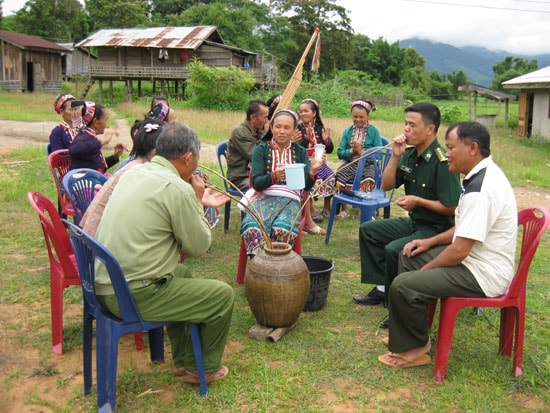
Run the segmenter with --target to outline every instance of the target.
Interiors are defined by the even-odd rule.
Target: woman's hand
[[[359,141],[352,141],[350,145],[351,145],[351,155],[361,155],[363,151],[363,147],[361,142]]]
[[[316,160],[314,156],[312,159],[310,168],[310,172],[312,175],[316,175],[320,167],[326,163],[326,153],[323,153],[321,160]]]
[[[295,143],[298,143],[303,139],[301,130],[297,128],[298,129],[295,129],[294,133],[291,140]]]
[[[113,137],[113,136],[117,137],[119,136],[119,132],[117,127],[110,127],[103,135],[100,139],[101,145],[103,146],[109,143]]]
[[[119,143],[115,145],[114,154],[113,154],[118,160],[122,154],[124,150],[124,145],[121,143]]]
[[[327,147],[330,142],[330,128],[325,128],[327,129],[323,129],[322,134],[322,138],[323,142]]]
[[[286,176],[285,171],[283,166],[279,166],[273,171],[274,181],[277,182],[281,182],[286,180]]]

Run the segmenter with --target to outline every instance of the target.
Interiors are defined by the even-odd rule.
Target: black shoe
[[[390,320],[389,316],[390,315],[386,316],[380,324],[380,328],[386,329],[389,328]]]
[[[366,295],[358,296],[354,296],[353,299],[355,303],[365,305],[374,305],[383,304],[385,300],[385,293],[380,291],[375,287]]]

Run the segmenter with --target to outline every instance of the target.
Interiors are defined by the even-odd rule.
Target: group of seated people
[[[389,329],[389,338],[383,341],[391,352],[380,356],[379,361],[388,366],[405,368],[431,363],[427,303],[436,299],[452,296],[494,297],[505,293],[513,277],[517,228],[517,209],[513,191],[506,177],[490,157],[490,136],[485,127],[475,122],[463,122],[449,126],[445,137],[446,149],[436,140],[441,118],[439,109],[431,103],[420,102],[406,108],[404,133],[393,139],[391,156],[382,176],[382,189],[386,191],[403,186],[406,193],[394,202],[407,213],[405,217],[366,221],[359,227],[359,244],[361,263],[361,282],[376,285],[368,294],[352,297],[356,303],[366,305],[388,305],[389,314],[381,323],[381,327]],[[314,196],[325,196],[324,213],[328,212],[326,199],[333,193],[321,185],[315,186],[326,166],[326,154],[318,161],[310,152],[315,144],[324,143],[328,153],[333,147],[329,132],[320,122],[319,105],[313,99],[305,99],[299,106],[299,114],[288,110],[278,110],[272,115],[267,133],[263,134],[259,118],[266,120],[272,105],[256,101],[250,102],[246,122],[239,128],[254,130],[256,134],[247,136],[247,145],[242,145],[243,133],[233,133],[228,144],[228,178],[234,176],[231,172],[232,165],[240,165],[239,180],[234,183],[244,190],[251,185],[245,196],[245,203],[251,203],[260,214],[271,240],[293,243],[297,237],[297,229],[291,226],[305,199],[309,204]],[[360,99],[350,103],[353,125],[345,130],[338,148],[338,157],[346,164],[360,157],[364,150],[382,144],[378,130],[369,124],[368,114],[377,107],[370,101]],[[265,243],[256,221],[246,214],[241,224],[241,235],[250,257]],[[304,163],[304,189],[301,194],[286,188],[284,166],[289,163]],[[350,186],[357,169],[340,167],[335,176],[333,188]],[[372,173],[367,167],[361,180],[363,191],[372,190]],[[325,233],[308,226],[315,210],[306,205],[305,228],[308,233]],[[322,184],[328,184],[333,173],[323,172]],[[466,175],[461,186],[460,174]],[[348,216],[344,209],[340,217]]]
[[[372,220],[359,225],[361,282],[377,285],[368,295],[353,297],[357,304],[387,304],[389,311],[388,353],[380,356],[378,361],[389,366],[403,368],[428,364],[431,345],[426,304],[435,299],[450,296],[496,296],[505,293],[513,277],[516,240],[517,210],[513,191],[504,174],[491,159],[489,132],[476,122],[462,122],[449,127],[445,135],[446,150],[436,140],[441,117],[439,109],[431,103],[417,103],[406,108],[404,133],[393,139],[390,159],[383,173],[382,190],[404,186],[405,194],[394,202],[408,214],[399,218]],[[147,117],[132,127],[133,142],[132,160],[110,178],[100,191],[81,222],[82,227],[112,252],[120,263],[143,319],[149,321],[172,321],[167,329],[171,344],[176,376],[189,383],[198,383],[191,342],[185,321],[200,323],[207,382],[226,378],[229,369],[221,364],[233,309],[234,293],[230,286],[221,281],[193,278],[181,256],[199,256],[210,247],[211,227],[204,215],[204,208],[217,208],[229,201],[228,196],[212,190],[197,171],[200,154],[200,142],[195,132],[187,126],[165,121],[170,109],[154,105],[150,111],[164,114],[165,119]],[[258,212],[267,234],[260,229],[255,217],[246,212],[241,223],[241,235],[248,254],[253,258],[267,236],[273,241],[295,243],[299,231],[294,218],[304,209],[305,230],[316,235],[306,214],[308,210],[312,221],[315,213],[310,200],[316,196],[328,198],[338,186],[350,185],[349,174],[333,173],[326,163],[326,152],[317,158],[312,151],[315,144],[323,143],[327,153],[334,149],[329,130],[321,124],[319,104],[310,98],[300,103],[299,113],[285,109],[277,110],[277,96],[271,102],[251,101],[247,109],[247,118],[233,133],[228,144],[228,178],[246,194],[242,203]],[[381,145],[380,134],[368,121],[368,114],[376,108],[370,100],[358,99],[350,104],[353,125],[346,129],[338,148],[338,156],[344,164],[358,158],[366,148]],[[69,150],[82,133],[97,137],[105,130],[106,116],[86,104],[79,112],[85,125],[69,145]],[[99,269],[96,279],[98,301],[117,316],[120,312],[108,276]],[[285,165],[303,163],[304,189],[288,189]],[[367,172],[363,180],[366,191],[373,178]],[[323,213],[331,210],[324,200]],[[465,174],[461,187],[459,174]],[[125,231],[113,231],[117,226]],[[63,113],[63,102],[58,102]]]
[[[52,130],[49,138],[50,146],[49,153],[63,149],[68,149],[70,154],[70,162],[69,169],[85,168],[94,169],[106,175],[108,169],[117,164],[124,150],[124,145],[120,143],[115,144],[113,155],[107,157],[103,155],[102,148],[111,142],[113,138],[119,137],[118,128],[114,126],[107,128],[108,113],[105,107],[92,101],[78,101],[70,94],[65,93],[58,96],[54,102],[54,109],[62,118],[61,122]],[[161,96],[153,98],[150,111],[145,115],[145,119],[155,119],[165,122],[172,122],[176,120],[175,111],[170,110],[167,99]],[[130,162],[133,158],[132,154],[125,162]],[[132,134],[138,130],[134,128]]]

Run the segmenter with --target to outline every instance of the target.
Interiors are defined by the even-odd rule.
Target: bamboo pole
[[[284,92],[276,109],[276,111],[282,109],[291,109],[292,101],[299,86],[302,80],[303,66],[304,66],[307,55],[320,32],[319,28],[316,28],[310,39],[310,40],[299,62],[298,63],[294,72],[286,87]]]

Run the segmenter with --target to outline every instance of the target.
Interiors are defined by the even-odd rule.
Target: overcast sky
[[[459,47],[468,45],[483,46],[491,50],[500,50],[518,54],[550,54],[550,0],[446,0],[440,1],[394,0],[367,1],[363,0],[340,0],[339,4],[349,10],[353,28],[356,33],[364,34],[373,40],[381,37],[392,43],[399,40],[416,37],[449,44]]]
[[[447,0],[439,1],[417,0],[339,0],[338,4],[344,6],[349,12],[355,33],[366,34],[370,39],[384,38],[391,43],[413,37],[417,37],[450,44],[458,47],[467,45],[482,46],[492,50],[500,50],[515,54],[529,55],[540,54],[550,54],[550,0]],[[3,7],[4,16],[11,14],[22,7],[24,0],[4,0]]]

